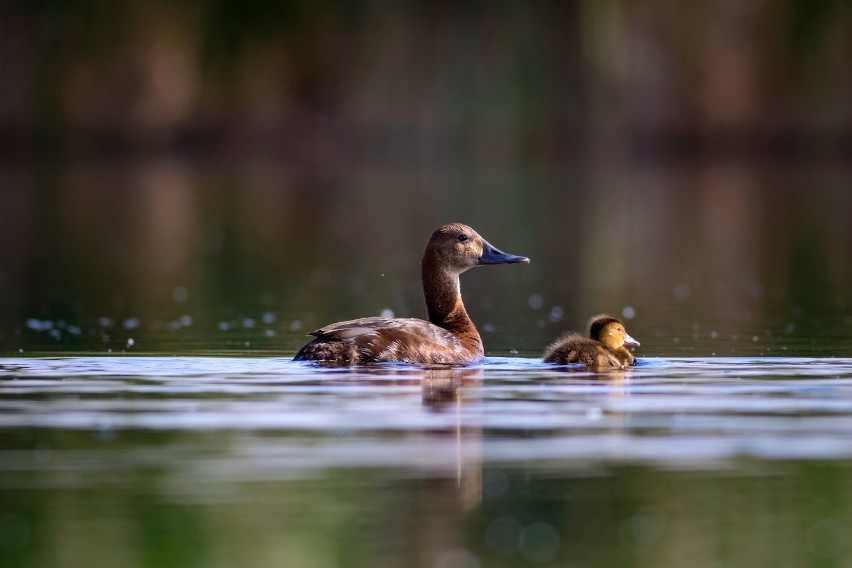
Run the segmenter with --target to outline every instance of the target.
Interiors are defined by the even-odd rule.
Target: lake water
[[[451,369],[390,365],[371,368],[325,369],[279,357],[231,357],[112,356],[12,357],[0,360],[0,553],[4,566],[414,566],[459,567],[532,565],[605,566],[845,565],[852,552],[848,539],[852,512],[852,359],[789,357],[645,358],[637,368],[605,374],[543,365],[538,358],[490,356],[480,365]]]
[[[0,178],[0,565],[14,567],[419,566],[441,568],[530,565],[676,567],[850,565],[852,520],[852,292],[850,171],[846,165],[730,162],[656,164],[570,161],[555,153],[547,163],[457,160],[445,163],[366,161],[351,164],[189,159],[166,155],[114,161],[74,160],[5,167]],[[530,265],[480,268],[462,275],[462,293],[487,349],[484,364],[458,369],[399,367],[325,369],[290,361],[308,331],[334,321],[390,313],[403,317],[424,316],[419,269],[423,245],[435,226],[456,220],[468,223],[501,250],[531,257]],[[603,376],[542,365],[538,358],[547,342],[601,311],[624,317],[629,333],[641,341],[640,367]]]

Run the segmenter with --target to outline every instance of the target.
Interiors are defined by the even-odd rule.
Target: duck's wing
[[[370,317],[330,324],[309,333],[316,338],[303,347],[296,356],[296,360],[322,361],[345,365],[394,361],[437,364],[455,364],[471,362],[477,360],[452,333],[427,321],[414,318],[392,318]]]
[[[423,321],[410,318],[398,318],[369,317],[334,323],[308,333],[307,335],[330,340],[350,341],[360,336],[378,334],[389,331],[396,331],[405,329],[412,326],[405,324],[410,319],[417,321]]]

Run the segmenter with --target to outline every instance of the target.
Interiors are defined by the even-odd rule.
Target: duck
[[[484,356],[482,340],[462,301],[459,275],[476,266],[524,263],[530,263],[529,258],[503,252],[492,245],[469,226],[459,223],[450,223],[437,228],[431,235],[425,247],[421,262],[421,278],[428,317],[428,321],[415,318],[368,317],[330,324],[309,333],[314,338],[299,350],[293,360],[318,362],[327,366],[347,366],[391,362],[417,363],[431,365],[460,365],[479,362]]]
[[[636,364],[636,359],[626,346],[639,346],[641,343],[628,334],[623,323],[616,318],[603,314],[591,318],[589,324],[589,336],[584,336],[575,332],[569,332],[550,344],[545,350],[543,356],[546,363],[562,364],[575,363],[581,363],[589,366],[622,368]]]

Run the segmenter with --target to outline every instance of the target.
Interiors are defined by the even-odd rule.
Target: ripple
[[[454,471],[463,466],[487,463],[564,470],[641,462],[667,468],[722,468],[741,460],[791,460],[844,459],[852,457],[852,360],[788,358],[645,359],[633,369],[601,374],[578,368],[547,366],[537,359],[494,357],[474,366],[447,369],[397,365],[344,369],[328,369],[280,358],[174,357],[65,357],[4,359],[0,366],[0,430],[19,431],[30,429],[91,435],[71,449],[54,448],[48,453],[13,447],[0,451],[0,471],[88,472],[146,465],[172,472],[176,483],[194,479],[207,470],[205,479],[216,481],[311,476],[326,468],[400,468],[429,473]],[[156,433],[168,433],[175,440],[151,441]]]

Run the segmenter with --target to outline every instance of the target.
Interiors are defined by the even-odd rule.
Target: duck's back
[[[320,362],[331,365],[350,365],[386,362],[400,362],[434,364],[464,364],[481,360],[483,355],[481,345],[468,346],[447,330],[424,320],[413,318],[392,318],[370,317],[331,324],[310,333],[316,338],[304,346],[295,356],[295,360]]]
[[[606,367],[621,367],[622,364],[617,357],[600,342],[576,333],[572,333],[559,338],[545,349],[544,356],[544,361],[548,363],[562,364],[579,363],[591,366]]]

